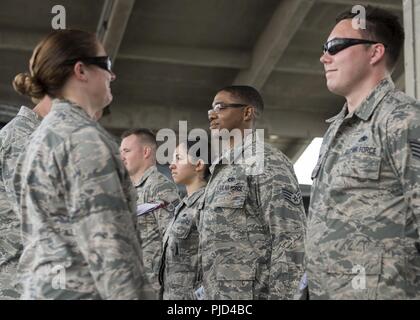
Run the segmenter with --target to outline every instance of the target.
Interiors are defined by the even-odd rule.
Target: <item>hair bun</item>
[[[30,96],[28,97],[39,99],[43,98],[46,92],[45,91],[41,83],[34,77],[27,73],[21,73],[17,75],[16,76],[12,83],[15,90],[17,92],[23,95]]]

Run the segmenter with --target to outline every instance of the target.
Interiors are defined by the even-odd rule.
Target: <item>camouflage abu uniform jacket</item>
[[[262,141],[255,139],[256,135],[250,133],[245,140],[244,144],[232,149],[228,158],[224,157],[214,162],[210,169],[212,174],[204,195],[204,201],[200,215],[200,253],[202,264],[204,299],[292,299],[297,289],[299,281],[303,273],[305,216],[300,190],[291,163],[283,154]],[[238,164],[237,157],[257,147],[256,156],[246,157],[242,164]]]
[[[162,254],[162,247],[163,235],[166,229],[173,217],[175,207],[180,201],[176,185],[157,170],[157,166],[152,166],[145,171],[141,179],[135,186],[137,193],[137,205],[148,203],[155,203],[163,201],[168,204],[165,208],[161,208],[137,217],[137,224],[142,246],[144,268],[146,276],[149,282],[154,289],[156,298],[159,298],[161,291],[161,287],[158,280],[160,262]]]
[[[22,162],[21,177],[16,174],[15,179],[21,179],[21,189],[17,191],[22,217],[22,232],[24,249],[19,264],[19,270],[23,287],[22,299],[136,299],[145,298],[143,270],[140,244],[135,227],[135,210],[133,189],[127,173],[120,159],[117,145],[111,136],[81,108],[67,101],[54,99],[51,111],[45,118],[33,135],[25,153],[20,156],[18,162]]]
[[[198,249],[199,243],[198,224],[199,220],[198,211],[198,207],[204,194],[204,188],[201,188],[188,197],[187,195],[176,208],[174,217],[167,229],[164,235],[163,242],[163,252],[160,279],[163,277],[163,300],[195,300],[193,292],[197,289],[198,277]]]
[[[420,104],[400,91],[395,91],[392,79],[384,79],[362,103],[353,114],[347,114],[347,106],[336,116],[329,120],[331,124],[324,138],[318,162],[312,174],[314,180],[308,221],[307,242],[306,250],[310,299],[420,299],[420,248],[419,244],[420,202]]]
[[[16,202],[14,194],[14,189],[11,185],[18,155],[24,150],[29,139],[29,137],[40,123],[41,119],[34,111],[22,105],[16,117],[11,120],[0,132],[0,236],[0,299],[18,299],[21,292],[16,283],[16,274],[18,261],[20,257],[22,249],[22,242],[20,232],[20,221],[15,208]]]

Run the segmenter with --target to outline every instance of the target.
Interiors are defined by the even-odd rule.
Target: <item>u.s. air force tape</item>
[[[285,199],[292,204],[296,206],[300,205],[302,201],[302,196],[300,192],[300,191],[295,192],[287,190],[288,189],[282,189],[282,194]]]

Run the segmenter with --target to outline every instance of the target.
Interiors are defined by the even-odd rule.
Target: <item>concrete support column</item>
[[[416,98],[416,99],[420,99],[420,0],[403,0],[404,28],[406,37],[405,42],[405,86],[407,94]]]

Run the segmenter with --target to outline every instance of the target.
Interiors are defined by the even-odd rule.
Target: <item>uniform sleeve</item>
[[[157,221],[160,233],[162,237],[166,229],[169,225],[174,215],[174,210],[176,206],[180,201],[179,195],[175,184],[170,181],[163,181],[157,185],[156,189],[151,192],[153,192],[152,197],[153,195],[155,201],[163,201],[169,205],[165,208],[159,209],[153,212]]]
[[[402,187],[403,196],[409,209],[415,216],[418,228],[420,228],[420,106],[418,103],[414,105],[408,105],[397,108],[388,118],[386,128],[386,137],[387,141],[385,153],[395,174],[398,178]]]
[[[267,171],[258,178],[258,191],[264,216],[270,232],[272,241],[272,250],[270,268],[270,292],[269,299],[293,299],[297,291],[299,282],[303,274],[304,244],[305,220],[305,216],[301,193],[292,168],[286,164],[282,164],[273,170],[273,168],[264,170]]]
[[[21,251],[21,244],[19,224],[18,218],[13,210],[12,195],[8,195],[5,184],[4,170],[6,166],[4,161],[5,157],[5,151],[2,145],[0,148],[0,268],[12,260],[16,260],[19,256],[19,252]],[[3,272],[7,273],[6,268]]]
[[[77,244],[85,259],[102,299],[141,299],[148,298],[148,287],[143,276],[143,270],[141,250],[135,230],[134,221],[134,214],[130,207],[130,202],[124,184],[126,180],[125,170],[120,170],[121,166],[117,156],[101,138],[95,132],[73,137],[69,147],[69,163],[62,164],[67,176],[65,190],[69,193],[67,206],[71,209],[73,228]]]

